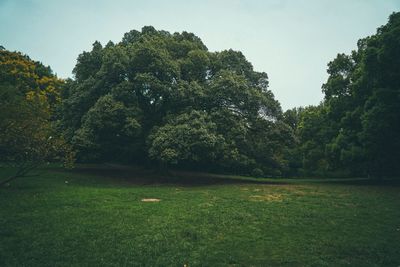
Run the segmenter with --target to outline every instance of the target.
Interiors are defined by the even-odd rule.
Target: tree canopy
[[[120,42],[116,44],[110,42],[104,46],[95,41],[91,51],[80,54],[73,72],[76,79],[67,81],[63,97],[62,116],[61,121],[69,139],[78,150],[78,159],[84,161],[107,161],[136,162],[181,167],[236,170],[246,173],[257,167],[266,170],[284,168],[278,158],[286,144],[279,143],[277,134],[271,134],[272,130],[291,136],[287,129],[280,126],[282,111],[279,103],[268,88],[268,77],[266,73],[256,72],[241,52],[230,50],[211,53],[198,37],[191,33],[171,33],[157,30],[150,26],[145,26],[140,32],[135,30],[126,33]],[[269,152],[260,157],[260,149],[254,146],[268,146]]]

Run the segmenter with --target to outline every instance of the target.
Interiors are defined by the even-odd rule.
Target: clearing
[[[0,266],[185,266],[283,266],[400,266],[400,188],[398,184],[377,185],[363,179],[343,180],[323,180],[257,179],[188,173],[179,173],[165,178],[147,171],[113,167],[91,167],[85,166],[70,172],[52,169],[38,177],[17,180],[7,187],[0,188]],[[161,201],[142,202],[143,199],[157,199]],[[3,178],[7,171],[3,169],[0,174]]]

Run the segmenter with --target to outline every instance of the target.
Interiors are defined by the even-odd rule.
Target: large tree
[[[129,162],[156,162],[178,166],[200,166],[240,172],[248,172],[255,168],[269,170],[281,167],[283,147],[287,145],[276,141],[280,138],[278,132],[286,133],[290,128],[282,127],[282,112],[279,104],[268,87],[268,77],[266,73],[256,72],[241,52],[230,50],[218,52],[209,52],[198,36],[185,32],[172,34],[165,31],[158,31],[147,25],[140,32],[135,30],[126,33],[121,42],[115,44],[110,42],[103,47],[99,42],[94,42],[92,51],[80,54],[74,69],[75,78],[67,82],[62,109],[62,126],[68,137],[78,150],[78,159],[83,160],[113,160]]]

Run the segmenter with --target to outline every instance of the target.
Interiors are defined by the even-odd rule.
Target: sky
[[[210,51],[219,51],[227,49],[240,50],[253,65],[255,70],[265,72],[269,75],[270,88],[285,110],[294,107],[318,104],[324,98],[320,87],[327,80],[326,65],[339,53],[349,53],[356,48],[357,40],[375,33],[378,27],[387,23],[388,16],[393,12],[400,11],[400,0],[216,0],[168,0],[164,1],[148,0],[143,1],[127,0],[122,1],[116,0],[0,0],[0,45],[11,51],[19,51],[44,64],[49,65],[58,76],[63,78],[72,77],[71,72],[80,53],[90,50],[93,42],[97,40],[104,44],[110,40],[114,42],[120,41],[124,33],[134,29],[139,30],[146,25],[151,25],[158,29],[172,32],[191,31],[201,38]]]

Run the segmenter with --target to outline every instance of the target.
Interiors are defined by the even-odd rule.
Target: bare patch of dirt
[[[283,195],[281,194],[269,194],[265,195],[254,195],[250,196],[250,200],[253,201],[276,201],[281,202],[283,199]]]
[[[145,202],[158,202],[162,200],[155,198],[154,198],[144,198],[140,201]]]

